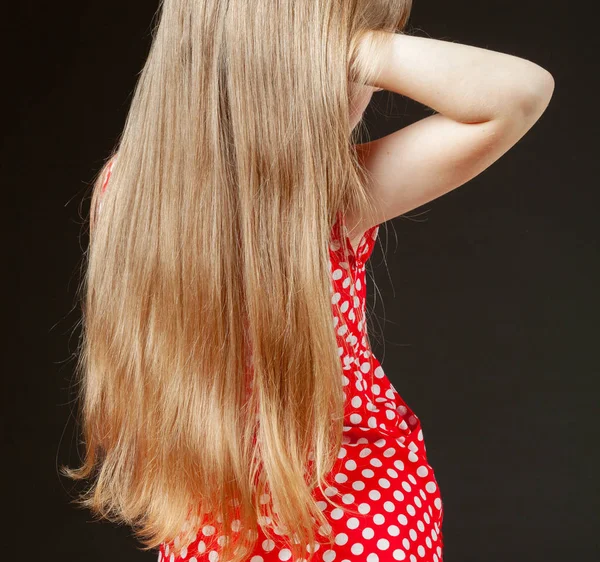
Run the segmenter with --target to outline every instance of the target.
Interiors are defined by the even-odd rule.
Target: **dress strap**
[[[336,221],[334,227],[334,233],[341,243],[344,244],[352,261],[358,265],[362,265],[368,260],[372,253],[374,248],[380,225],[377,224],[367,229],[363,234],[359,242],[355,252],[352,246],[347,227],[345,222],[345,218],[341,211],[338,211]]]
[[[103,194],[107,187],[112,171],[113,166],[117,158],[116,156],[113,156],[109,162],[106,171],[106,173],[104,181],[102,185],[101,194],[102,192]]]
[[[103,182],[102,183],[100,194],[97,207],[97,212],[99,213],[101,209],[102,205],[102,199],[105,192],[108,186],[110,178],[112,173],[113,167],[118,157],[115,154],[110,160],[106,168]]]

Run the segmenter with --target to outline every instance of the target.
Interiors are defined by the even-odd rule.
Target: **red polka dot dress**
[[[388,562],[405,560],[409,562],[443,562],[442,522],[443,507],[440,493],[433,469],[427,462],[426,449],[419,419],[394,388],[371,351],[367,336],[365,310],[366,297],[365,264],[373,250],[379,228],[378,224],[365,232],[354,253],[342,215],[338,214],[337,220],[333,227],[329,250],[332,282],[331,291],[334,314],[334,323],[344,375],[342,382],[346,401],[342,445],[330,479],[336,485],[324,490],[337,504],[345,504],[358,515],[329,505],[317,486],[313,494],[330,523],[335,537],[335,546],[317,544],[314,560],[328,562]],[[210,525],[199,529],[196,539],[177,558],[166,543],[161,544],[157,562],[221,562],[218,551],[207,547],[217,530]],[[255,551],[246,558],[250,562],[267,562],[292,561],[292,552],[285,543],[278,544],[266,537],[259,527]],[[343,261],[344,244],[349,253],[348,261]]]

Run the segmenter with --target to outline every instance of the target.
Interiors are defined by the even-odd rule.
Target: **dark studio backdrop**
[[[444,504],[445,562],[577,562],[600,560],[598,545],[598,315],[598,192],[597,133],[598,51],[593,20],[582,7],[528,0],[516,3],[415,1],[409,27],[419,34],[509,53],[534,61],[552,72],[557,86],[545,114],[516,146],[480,175],[459,188],[383,226],[370,263],[369,306],[373,311],[369,327],[374,351],[392,383],[421,419],[430,463],[435,468]],[[132,562],[156,560],[156,553],[139,551],[129,529],[98,521],[69,503],[75,492],[71,481],[58,475],[58,465],[79,465],[72,376],[80,316],[75,297],[82,253],[86,247],[89,183],[123,128],[133,89],[150,45],[150,29],[157,2],[20,3],[17,16],[4,20],[6,89],[2,150],[5,209],[16,225],[7,239],[9,256],[16,255],[18,288],[20,331],[6,357],[15,360],[5,377],[3,450],[10,543],[5,559]],[[403,96],[377,92],[365,116],[371,140],[431,114],[429,109]]]

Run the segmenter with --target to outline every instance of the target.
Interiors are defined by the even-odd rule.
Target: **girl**
[[[86,454],[82,468],[63,471],[74,479],[95,478],[78,502],[99,516],[132,526],[147,549],[158,548],[158,561],[181,562],[310,560],[442,562],[443,505],[432,466],[428,463],[420,420],[391,384],[369,347],[365,310],[365,269],[381,224],[462,185],[492,164],[528,131],[545,110],[554,89],[551,74],[532,62],[498,52],[404,34],[411,0],[244,0],[164,0],[146,65],[140,75],[122,137],[96,181],[92,198],[91,237],[82,289],[84,328],[78,365]],[[432,115],[378,140],[356,145],[357,126],[373,92],[379,88],[406,95],[437,111]]]

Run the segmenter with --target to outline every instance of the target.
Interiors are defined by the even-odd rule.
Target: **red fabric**
[[[443,504],[433,469],[428,463],[420,420],[396,391],[371,351],[367,337],[365,316],[366,294],[365,263],[372,254],[379,228],[378,224],[365,232],[354,253],[342,217],[339,213],[331,235],[330,250],[332,307],[336,302],[342,311],[339,316],[334,306],[334,322],[344,373],[342,383],[346,399],[343,444],[330,477],[337,484],[326,492],[337,503],[346,505],[360,515],[348,513],[327,503],[318,487],[313,492],[335,534],[335,547],[330,549],[324,538],[318,546],[314,560],[329,562],[387,562],[405,560],[409,562],[443,562],[443,539],[442,534]],[[215,538],[216,528],[207,526],[199,529],[196,539],[176,558],[170,545],[163,543],[158,551],[158,562],[221,562],[218,550],[206,548]],[[249,562],[275,562],[291,560],[291,551],[285,543],[270,541],[258,527],[258,539],[254,552],[247,558]],[[344,245],[350,252],[349,263],[343,262],[342,249]],[[221,534],[217,541],[226,540]],[[352,270],[354,281],[348,276]]]
[[[111,176],[113,166],[117,159],[117,156],[113,156],[108,165],[106,171],[104,180],[101,187],[100,197],[99,197],[97,205],[97,212],[94,214],[97,216],[101,209],[102,205],[102,196],[106,190]]]

